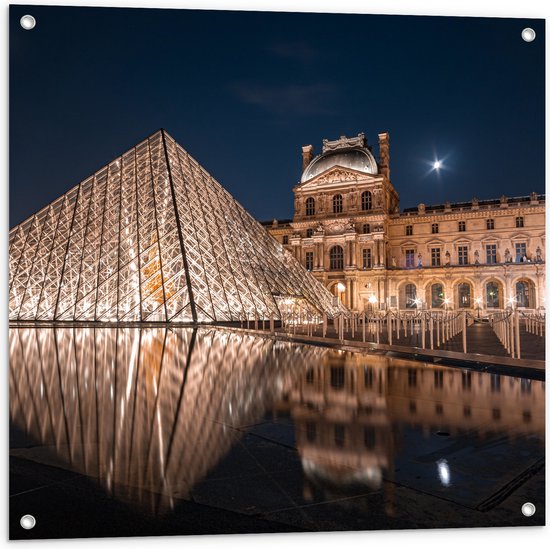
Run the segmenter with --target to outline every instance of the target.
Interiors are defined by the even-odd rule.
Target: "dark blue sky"
[[[10,227],[18,223],[162,126],[258,219],[291,217],[293,208],[292,188],[301,175],[301,145],[312,143],[319,153],[322,139],[364,132],[376,151],[378,132],[390,131],[391,179],[400,195],[402,208],[419,204],[527,194],[533,190],[544,193],[544,21],[538,20],[202,11],[11,6],[10,11]],[[27,32],[18,25],[21,15],[31,12],[37,19],[36,29]],[[444,159],[445,170],[438,175],[426,164],[437,156]],[[527,25],[538,33],[535,42],[525,43],[519,35]]]

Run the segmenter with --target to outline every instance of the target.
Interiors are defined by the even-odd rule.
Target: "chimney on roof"
[[[302,155],[303,161],[302,168],[303,172],[311,162],[313,158],[313,145],[307,145],[302,147]]]
[[[379,143],[380,159],[379,166],[381,174],[385,176],[390,181],[390,171],[389,162],[390,158],[389,151],[389,133],[386,132],[378,134]]]

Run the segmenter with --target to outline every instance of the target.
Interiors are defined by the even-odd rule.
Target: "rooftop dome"
[[[374,175],[378,173],[375,159],[368,149],[364,148],[352,148],[344,149],[340,148],[338,149],[329,151],[322,154],[317,157],[307,166],[302,175],[301,182],[303,183],[311,179],[335,166],[352,169],[357,171]]]

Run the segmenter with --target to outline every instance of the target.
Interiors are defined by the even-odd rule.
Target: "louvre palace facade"
[[[263,223],[273,236],[289,250],[295,258],[349,308],[360,312],[366,310],[449,309],[473,309],[478,315],[502,308],[540,309],[545,307],[545,197],[532,192],[529,196],[510,197],[433,205],[420,204],[400,211],[399,196],[390,179],[389,135],[382,133],[378,135],[379,157],[375,158],[363,134],[350,138],[344,136],[334,141],[324,140],[321,153],[315,157],[312,144],[302,147],[303,171],[300,182],[293,188],[295,199],[293,219]]]

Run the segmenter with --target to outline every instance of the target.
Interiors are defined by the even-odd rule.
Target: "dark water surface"
[[[212,329],[156,328],[40,328],[10,328],[10,538],[24,538],[416,528],[531,525],[544,524],[544,383],[374,355],[355,354]],[[38,519],[35,529],[27,531],[18,526],[20,517],[29,512]],[[520,509],[525,500],[535,503],[538,512],[526,519]]]

